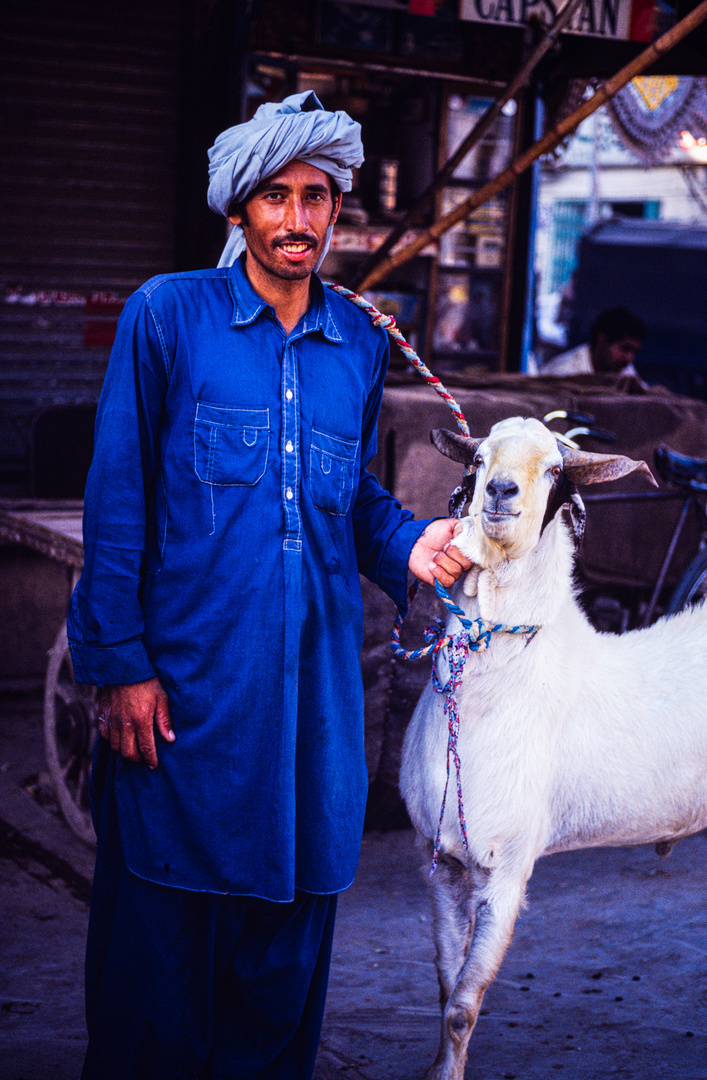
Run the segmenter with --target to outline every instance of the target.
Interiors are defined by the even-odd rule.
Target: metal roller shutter
[[[6,478],[28,461],[33,417],[51,405],[96,403],[118,314],[127,295],[150,275],[174,269],[181,9],[174,0],[100,2],[4,0],[0,46],[0,99],[4,118],[0,138],[3,167],[0,173],[3,226],[0,232],[0,460]]]

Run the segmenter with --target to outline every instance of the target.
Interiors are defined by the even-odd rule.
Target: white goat
[[[573,484],[598,483],[647,466],[618,456],[588,454],[566,448],[538,420],[513,418],[494,425],[487,439],[468,439],[447,431],[433,432],[433,442],[446,455],[473,465],[477,482],[462,534],[454,542],[476,565],[455,588],[454,598],[470,617],[492,623],[541,625],[534,637],[495,633],[487,650],[469,653],[458,692],[460,773],[468,843],[465,848],[453,778],[440,830],[439,860],[432,884],[436,957],[443,1013],[440,1050],[426,1080],[462,1080],[469,1041],[485,993],[504,957],[535,861],[543,854],[587,847],[656,843],[664,854],[675,840],[707,827],[707,608],[701,607],[662,620],[650,628],[617,636],[595,632],[576,602],[572,583],[574,552],[572,530],[559,506]],[[422,695],[407,732],[402,757],[401,788],[411,819],[429,852],[437,832],[447,773],[448,720],[444,696],[430,685]],[[437,656],[437,673],[443,685],[450,674],[446,647]],[[460,633],[462,626],[452,614],[446,633]]]

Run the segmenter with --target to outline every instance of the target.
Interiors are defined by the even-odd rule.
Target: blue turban
[[[267,103],[260,106],[251,121],[230,128],[219,135],[209,153],[209,177],[208,202],[211,209],[227,217],[233,200],[241,202],[264,180],[278,172],[293,160],[303,161],[323,171],[332,177],[341,191],[350,191],[352,186],[352,168],[360,166],[364,160],[359,125],[344,111],[330,112],[325,110],[314,93],[308,91],[287,97],[280,103]],[[218,266],[230,266],[245,248],[243,230],[235,225],[221,255]],[[332,227],[330,225],[317,269],[328,250]]]

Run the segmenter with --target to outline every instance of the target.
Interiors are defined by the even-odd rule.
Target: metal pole
[[[590,193],[588,219],[589,225],[593,225],[598,221],[600,214],[599,190],[600,156],[602,131],[601,114],[595,112],[592,142],[592,148],[590,172]]]

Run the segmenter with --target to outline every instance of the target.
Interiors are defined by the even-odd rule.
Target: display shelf
[[[509,201],[504,192],[480,207],[470,216],[453,227],[440,238],[438,255],[431,278],[430,307],[432,314],[426,340],[426,352],[432,364],[462,369],[476,363],[493,368],[501,366],[503,300],[508,259]],[[436,217],[442,217],[450,212],[506,165],[511,158],[514,127],[512,109],[508,115],[503,115],[460,164],[449,182],[437,196]],[[489,106],[488,99],[450,92],[445,98],[440,139],[440,167],[455,151]]]

